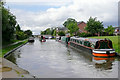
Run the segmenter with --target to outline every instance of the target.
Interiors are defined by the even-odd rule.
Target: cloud
[[[73,0],[7,0],[5,1],[12,4],[13,3],[18,3],[18,2],[20,3],[16,5],[43,5],[56,6],[60,6],[67,5],[73,2],[71,1]]]
[[[49,8],[46,10],[45,11],[38,11],[38,12],[34,12],[34,11],[26,11],[21,9],[13,8],[13,9],[11,9],[11,12],[16,15],[18,23],[21,25],[22,29],[26,30],[26,29],[31,29],[35,34],[39,34],[41,30],[45,30],[46,28],[49,28],[49,27],[59,26],[60,27],[63,26],[62,24],[67,18],[73,18],[76,19],[77,21],[84,21],[87,22],[89,18],[91,16],[91,17],[97,17],[98,20],[103,21],[104,25],[107,26],[107,25],[113,25],[113,26],[117,26],[117,17],[119,17],[117,16],[118,15],[117,7],[119,7],[117,5],[118,4],[118,0],[68,0],[68,2],[66,2],[66,0],[61,0],[61,3],[60,3],[60,0],[40,0],[47,3],[47,5],[50,5],[51,3],[53,4],[52,1],[55,3],[61,4],[61,6],[57,8]],[[64,1],[65,1],[66,4],[68,4],[68,5],[62,5],[61,3],[64,3]],[[68,2],[73,2],[69,4]],[[32,7],[35,7],[32,5]]]

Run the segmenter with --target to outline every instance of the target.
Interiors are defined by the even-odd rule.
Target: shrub
[[[61,36],[65,36],[65,32],[61,31],[57,33],[59,34],[57,35]]]
[[[92,36],[92,34],[83,32],[84,33],[78,33],[77,35],[80,37],[88,37]]]

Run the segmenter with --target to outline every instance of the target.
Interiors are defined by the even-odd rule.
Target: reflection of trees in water
[[[7,59],[15,64],[18,64],[16,62],[17,58],[21,58],[20,54],[21,54],[20,50],[18,50],[14,52],[9,55],[6,59]]]
[[[107,58],[109,59],[105,59],[103,63],[100,63],[98,62],[102,60],[98,60],[96,64],[95,62],[95,68],[97,68],[98,70],[98,68],[102,70],[108,70],[112,69],[112,64],[113,66],[112,62],[114,61],[114,58],[110,59],[112,58]]]

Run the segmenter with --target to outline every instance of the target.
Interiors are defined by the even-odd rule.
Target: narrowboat
[[[42,36],[38,39],[42,42],[46,42],[46,41],[45,37]]]
[[[28,40],[28,42],[34,42],[34,37],[30,37]]]
[[[91,53],[92,53],[93,56],[103,57],[107,57],[116,56],[116,53],[112,46],[112,41],[108,39],[99,39],[85,38],[79,37],[81,38],[71,37],[69,43],[68,44],[73,47],[75,47],[79,49],[81,49],[85,51],[87,51]]]
[[[59,37],[56,37],[56,41],[61,42],[61,36],[57,36]]]
[[[60,42],[64,44],[68,44],[68,43],[70,40],[69,41],[70,37],[65,36],[61,36],[57,38],[56,37],[56,41]]]

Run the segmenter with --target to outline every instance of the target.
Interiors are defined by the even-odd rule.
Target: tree
[[[53,36],[55,29],[52,29],[51,32],[52,37]]]
[[[61,31],[57,33],[59,34],[57,35],[61,36],[65,36],[65,32]]]
[[[21,29],[19,25],[19,23],[16,27],[16,31],[21,31]]]
[[[16,37],[18,40],[22,40],[27,38],[27,34],[23,33],[25,32],[21,30],[22,31],[17,31],[16,33]]]
[[[94,18],[90,17],[89,20],[88,22],[87,20],[87,27],[86,25],[85,30],[93,35],[96,33],[100,34],[98,33],[102,32],[103,28],[104,30],[103,23],[104,22],[99,22],[101,21],[97,20],[97,18]]]
[[[54,36],[56,36],[56,30],[54,30],[53,35]]]
[[[25,31],[25,32],[21,30],[19,25],[16,20],[16,18],[10,11],[10,10],[4,7],[4,2],[0,2],[0,12],[2,9],[2,40],[5,42],[10,42],[10,43],[15,39],[16,39],[17,36],[17,39],[23,40],[24,39],[28,37],[26,36],[31,36],[32,35],[32,31],[28,30]]]
[[[46,35],[51,35],[51,31],[49,27],[47,30],[46,28]]]
[[[9,10],[5,8],[3,2],[2,4],[2,39],[6,41],[10,41],[14,39],[15,30],[16,22],[17,24],[16,18]]]
[[[23,32],[27,35],[27,37],[33,36],[32,35],[32,31],[31,30],[27,30]]]
[[[41,35],[44,35],[44,31],[41,31]]]
[[[68,17],[67,21],[65,21],[63,25],[65,26],[63,27],[67,27],[70,31],[71,36],[74,34],[72,33],[76,33],[78,30],[79,29],[77,25],[77,21],[75,19],[69,18]]]
[[[107,27],[104,31],[108,33],[109,35],[113,35],[115,28],[111,25]]]

